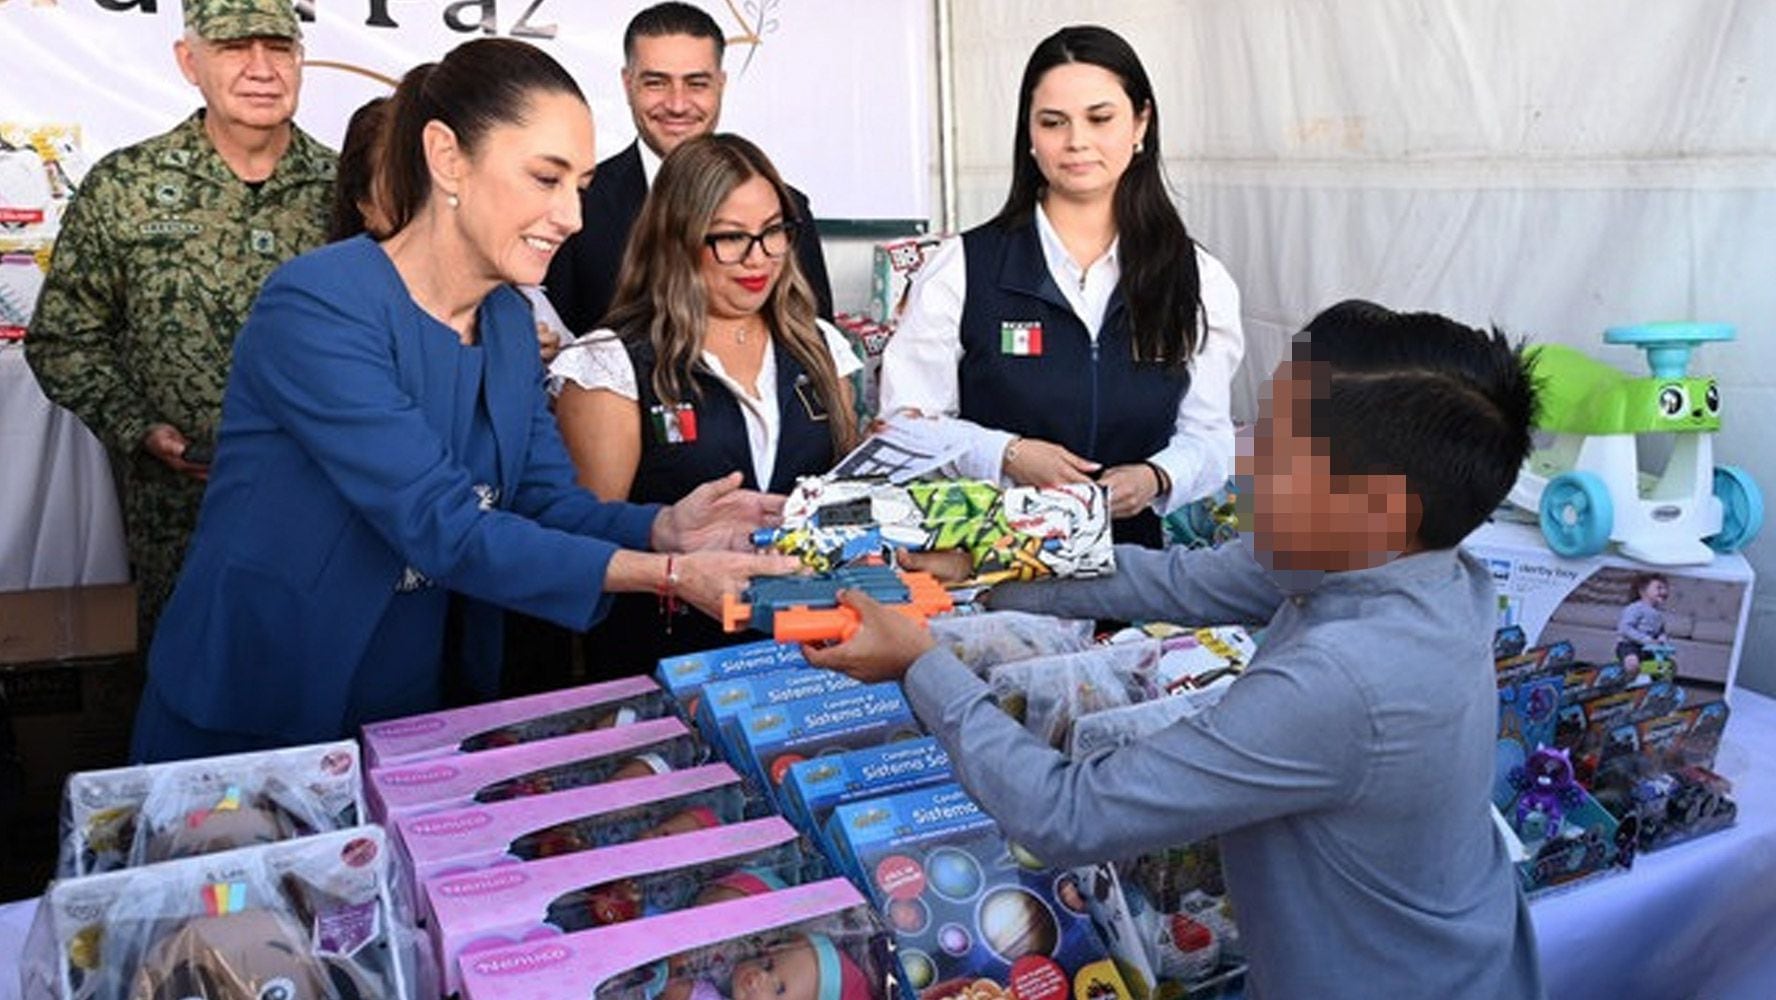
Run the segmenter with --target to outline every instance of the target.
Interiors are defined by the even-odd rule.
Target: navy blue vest
[[[636,374],[642,422],[642,451],[629,499],[637,503],[674,503],[700,484],[740,469],[745,489],[758,489],[741,403],[717,377],[699,368],[693,375],[702,396],[693,398],[696,430],[695,440],[667,444],[656,427],[655,407],[661,404],[651,384],[655,357],[650,343],[626,343]],[[823,473],[835,462],[828,422],[814,418],[825,415],[811,380],[800,362],[780,344],[775,345],[776,379],[780,425],[772,482],[766,485],[768,492],[787,493],[799,476]]]
[[[741,404],[718,378],[702,370],[694,374],[702,396],[693,399],[696,427],[695,441],[666,443],[656,426],[653,409],[660,402],[651,385],[655,359],[651,344],[626,343],[635,370],[642,421],[642,452],[629,500],[639,503],[674,503],[697,486],[738,469],[743,473],[745,488],[758,489]],[[587,635],[586,657],[589,680],[610,679],[654,668],[658,658],[759,639],[758,633],[724,633],[717,622],[693,610],[674,618],[669,634],[656,597],[652,595],[616,594],[609,615]],[[835,463],[828,423],[814,417],[824,412],[802,364],[779,343],[775,348],[780,429],[770,492],[786,493],[798,476],[825,472]]]
[[[1051,276],[1034,220],[1013,229],[987,224],[962,235],[969,289],[963,304],[963,365],[961,369],[961,416],[982,425],[1061,444],[1075,454],[1110,466],[1140,462],[1165,447],[1177,425],[1177,405],[1191,384],[1187,371],[1136,360],[1121,289],[1112,295],[1096,345]],[[1005,350],[1005,323],[1031,323],[1041,323],[1042,355],[1020,355]]]
[[[1174,432],[1179,404],[1190,383],[1187,370],[1134,359],[1127,306],[1119,289],[1112,295],[1095,345],[1049,273],[1034,219],[1009,230],[991,222],[963,234],[967,285],[960,326],[963,355],[959,371],[960,416],[982,425],[1059,444],[1106,467],[1142,462],[1165,447]],[[1040,354],[1020,354],[1005,341],[1027,323],[1040,324]],[[1157,519],[1143,518],[1155,522],[1129,534],[1134,525],[1118,522],[1118,538],[1158,544]]]

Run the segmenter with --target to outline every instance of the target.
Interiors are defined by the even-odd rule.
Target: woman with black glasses
[[[666,158],[629,239],[608,324],[567,346],[550,367],[559,425],[582,484],[607,500],[674,502],[702,483],[738,470],[747,488],[785,493],[798,477],[825,471],[856,442],[857,429],[847,377],[861,366],[840,332],[816,317],[815,299],[791,249],[797,234],[794,203],[773,165],[755,145],[733,134],[716,134],[685,142]],[[620,601],[590,651],[594,675],[650,665],[661,655],[723,644],[712,623],[692,619],[663,621],[655,601]]]

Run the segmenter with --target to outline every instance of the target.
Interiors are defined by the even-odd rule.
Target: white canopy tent
[[[955,0],[947,5],[954,66],[955,224],[970,227],[995,212],[1008,185],[1016,89],[1027,54],[1041,38],[1066,23],[1101,22],[1132,41],[1154,81],[1168,166],[1192,234],[1227,265],[1240,285],[1249,355],[1234,396],[1238,416],[1252,414],[1257,387],[1279,358],[1289,335],[1326,304],[1356,296],[1401,309],[1428,309],[1537,340],[1572,344],[1634,372],[1645,371],[1639,351],[1603,345],[1606,326],[1669,319],[1724,321],[1738,327],[1737,343],[1703,347],[1692,369],[1719,377],[1725,406],[1716,460],[1740,465],[1776,496],[1776,208],[1776,4],[1763,0],[1710,0],[1657,4],[1619,0]],[[1740,677],[1752,687],[1776,691],[1776,598],[1766,585],[1756,591]],[[1760,576],[1776,578],[1775,529],[1745,552]]]

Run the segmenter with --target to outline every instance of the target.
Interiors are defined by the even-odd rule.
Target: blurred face
[[[590,182],[595,160],[593,126],[587,106],[570,94],[539,92],[532,96],[520,121],[494,126],[483,136],[474,155],[441,153],[445,185],[458,196],[458,207],[440,209],[455,219],[472,251],[492,278],[516,284],[539,284],[561,242],[581,227],[579,192]],[[441,123],[432,122],[427,129],[450,133]],[[444,198],[444,191],[433,191],[433,200]]]
[[[622,71],[625,92],[639,138],[662,158],[687,139],[712,132],[718,124],[725,76],[719,64],[714,41],[683,34],[634,38],[631,59]]]
[[[805,939],[796,939],[760,957],[737,965],[732,976],[733,1000],[817,1000],[819,981],[818,963],[813,946]]]
[[[1041,77],[1032,95],[1029,128],[1032,153],[1052,195],[1087,201],[1110,196],[1133,157],[1135,143],[1144,139],[1149,114],[1146,108],[1136,111],[1118,76],[1101,67],[1078,62],[1056,66]]]
[[[700,264],[711,316],[734,320],[758,313],[781,276],[791,237],[784,227],[783,209],[774,187],[762,176],[754,176],[735,188],[716,211],[705,235]]]
[[[202,92],[208,115],[223,127],[267,129],[282,127],[291,121],[297,108],[301,77],[301,44],[289,39],[265,37],[213,42],[196,38],[181,38],[175,45],[175,54],[184,77]]]
[[[1403,475],[1334,475],[1328,443],[1309,434],[1309,409],[1316,389],[1306,367],[1286,361],[1266,388],[1251,455],[1239,459],[1252,477],[1255,550],[1266,564],[1281,570],[1345,571],[1381,565],[1395,555],[1412,550],[1413,519],[1411,498]]]

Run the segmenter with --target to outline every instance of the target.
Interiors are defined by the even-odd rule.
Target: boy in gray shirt
[[[1253,530],[1244,542],[1210,552],[1117,547],[1118,574],[1104,579],[1001,586],[991,594],[992,606],[1085,617],[1269,623],[1261,651],[1216,707],[1133,744],[1073,762],[1047,747],[993,705],[988,687],[912,622],[855,593],[841,597],[863,617],[850,642],[805,653],[810,661],[868,681],[902,678],[915,712],[947,749],[961,781],[1010,837],[1050,863],[1068,865],[1133,855],[1217,834],[1250,963],[1248,994],[1256,998],[1337,997],[1538,998],[1542,993],[1533,927],[1489,811],[1497,705],[1489,642],[1496,608],[1488,571],[1455,546],[1505,498],[1528,447],[1533,391],[1519,356],[1497,331],[1489,335],[1431,314],[1398,314],[1369,303],[1346,301],[1312,320],[1268,386],[1252,459]]]

